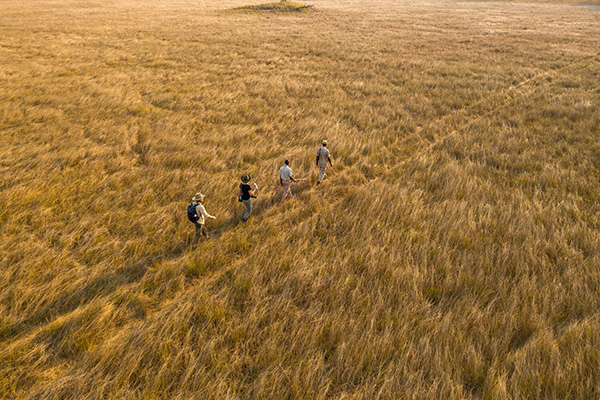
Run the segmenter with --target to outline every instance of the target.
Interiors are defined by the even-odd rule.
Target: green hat
[[[245,183],[249,182],[251,178],[248,174],[245,174],[241,176],[241,180],[244,184]]]
[[[198,201],[204,198],[205,196],[201,193],[196,193],[192,200],[193,201]]]

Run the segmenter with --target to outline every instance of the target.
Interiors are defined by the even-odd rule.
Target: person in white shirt
[[[280,177],[280,182],[283,188],[283,192],[281,202],[280,204],[282,204],[288,195],[291,198],[293,198],[293,193],[292,195],[290,186],[291,182],[296,182],[292,175],[293,175],[292,169],[289,166],[289,160],[285,160],[284,165],[279,169]]]
[[[320,169],[320,171],[317,182],[318,186],[326,175],[325,173],[327,166],[328,161],[330,165],[333,166],[330,155],[329,150],[326,148],[327,144],[327,140],[322,140],[322,146],[317,151],[316,164]]]
[[[196,229],[196,232],[192,244],[192,248],[195,249],[198,241],[201,235],[208,239],[209,237],[206,230],[204,226],[205,222],[205,218],[209,218],[214,220],[216,217],[209,214],[207,212],[202,204],[205,196],[201,193],[196,193],[192,200],[192,205],[195,204],[195,209],[198,219],[194,224]]]

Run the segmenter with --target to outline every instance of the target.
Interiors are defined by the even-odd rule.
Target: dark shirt
[[[250,195],[249,191],[251,191],[251,186],[247,184],[243,183],[241,183],[240,186],[240,188],[242,192],[242,200],[246,200],[250,199]]]

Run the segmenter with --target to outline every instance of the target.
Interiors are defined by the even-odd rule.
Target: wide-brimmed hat
[[[204,198],[205,196],[201,193],[196,193],[194,197],[193,196],[192,201],[198,201]]]
[[[241,181],[245,183],[249,182],[251,178],[250,176],[251,175],[245,174],[241,176]]]
[[[323,140],[322,143],[323,145],[327,145],[327,140]]]

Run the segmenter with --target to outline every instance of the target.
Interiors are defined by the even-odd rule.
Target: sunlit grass
[[[195,399],[599,398],[600,212],[598,201],[600,166],[600,72],[597,43],[600,32],[600,13],[558,2],[475,2],[319,1],[315,13],[231,13],[246,2],[94,1],[44,2],[8,0],[0,12],[0,374],[0,397],[8,399],[142,398]],[[204,192],[207,211],[218,218],[206,224],[212,238],[190,251],[193,229],[184,211],[195,192]],[[242,207],[235,198],[242,173],[249,173],[261,187],[252,218],[241,225]],[[324,183],[316,188],[315,153],[322,139],[328,139],[335,164]],[[297,196],[281,206],[277,170],[287,158],[300,181],[291,188]]]

